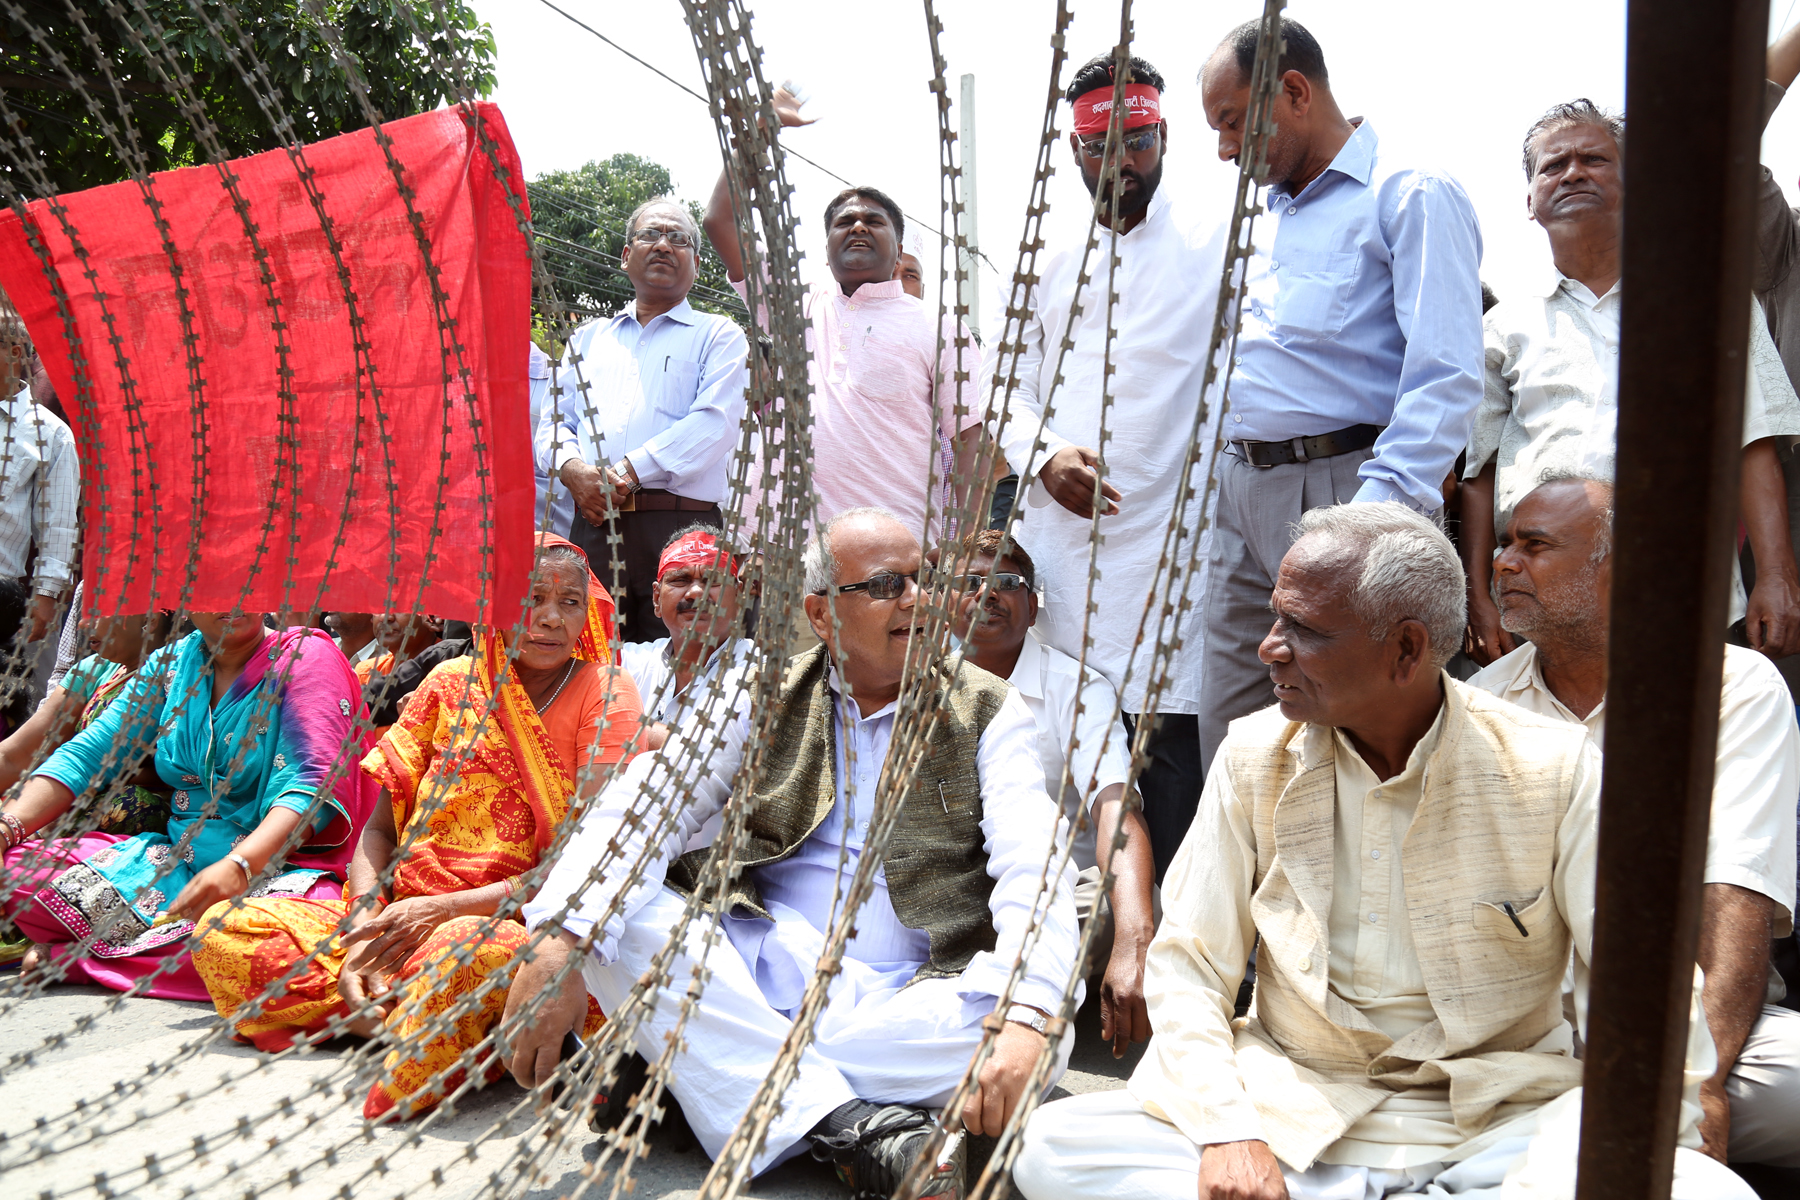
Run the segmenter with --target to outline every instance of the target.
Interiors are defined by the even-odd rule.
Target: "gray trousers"
[[[1252,466],[1232,451],[1218,456],[1219,494],[1210,550],[1208,583],[1204,603],[1204,644],[1199,722],[1202,769],[1207,772],[1230,722],[1274,703],[1267,669],[1257,651],[1272,625],[1269,603],[1279,565],[1294,538],[1293,526],[1308,509],[1352,500],[1362,483],[1356,472],[1374,453],[1372,448],[1321,459],[1265,468]]]
[[[1768,1005],[1752,1030],[1725,1084],[1732,1112],[1728,1156],[1731,1161],[1787,1168],[1800,1168],[1800,1012]]]

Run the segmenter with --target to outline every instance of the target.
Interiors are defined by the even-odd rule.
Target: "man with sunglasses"
[[[1129,729],[1147,717],[1154,723],[1140,787],[1158,878],[1171,861],[1192,819],[1202,784],[1198,735],[1200,625],[1197,586],[1169,593],[1180,616],[1161,626],[1153,616],[1139,648],[1140,619],[1159,573],[1166,531],[1187,466],[1188,441],[1204,386],[1205,352],[1223,260],[1224,230],[1211,216],[1196,224],[1160,187],[1170,134],[1162,113],[1163,77],[1142,58],[1130,58],[1115,184],[1106,151],[1116,91],[1113,58],[1107,54],[1078,68],[1064,95],[1074,111],[1070,150],[1094,202],[1099,249],[1087,254],[1087,217],[1043,260],[1013,354],[1003,347],[992,363],[996,402],[1005,406],[988,415],[989,426],[1019,481],[1017,537],[1035,549],[1045,604],[1036,635],[1045,645],[1085,661],[1119,691]],[[1191,500],[1181,526],[1197,531],[1201,506]],[[1170,648],[1166,672],[1151,653],[1157,645]],[[1188,560],[1188,546],[1177,544],[1178,560]],[[1153,692],[1153,674],[1166,676]]]
[[[1483,394],[1484,359],[1479,268],[1482,245],[1475,209],[1460,183],[1444,171],[1409,164],[1380,143],[1370,121],[1344,116],[1332,93],[1321,47],[1300,23],[1282,17],[1282,50],[1264,173],[1267,215],[1257,223],[1229,377],[1225,458],[1219,463],[1217,513],[1211,536],[1205,596],[1201,735],[1203,756],[1209,764],[1231,721],[1267,705],[1267,672],[1256,651],[1268,623],[1268,597],[1300,516],[1314,508],[1341,502],[1395,501],[1434,516]],[[1229,33],[1202,70],[1202,100],[1223,161],[1237,163],[1246,138],[1259,23],[1251,20]]]
[[[1144,958],[1156,926],[1153,858],[1137,795],[1129,792],[1129,740],[1119,720],[1116,693],[1102,675],[1062,652],[1041,643],[1032,631],[1040,612],[1034,586],[1036,567],[1030,555],[998,530],[983,530],[966,539],[946,568],[962,573],[936,577],[959,610],[952,620],[966,660],[1011,683],[1029,707],[1037,727],[1037,748],[1048,795],[1062,800],[1064,817],[1074,828],[1072,857],[1079,874],[1075,895],[1078,920],[1084,922],[1100,911],[1101,864],[1109,862],[1116,877],[1110,900],[1110,929],[1097,940],[1095,961],[1106,965],[1101,984],[1101,1035],[1121,1058],[1129,1045],[1151,1036],[1144,990]],[[1122,823],[1127,840],[1115,856],[1111,846]],[[935,568],[941,561],[936,547],[927,555]]]
[[[621,258],[635,301],[610,318],[587,322],[573,333],[551,385],[554,404],[547,408],[536,434],[539,464],[568,488],[576,506],[568,537],[587,553],[598,577],[614,593],[621,636],[626,641],[652,641],[669,633],[651,605],[658,558],[673,531],[696,520],[719,527],[728,485],[728,458],[744,413],[748,340],[728,317],[697,312],[686,298],[696,279],[699,231],[691,215],[678,202],[662,197],[640,205],[628,220]]]
[[[920,544],[892,513],[863,507],[840,515],[811,537],[804,555],[806,617],[823,644],[793,659],[754,732],[748,695],[710,729],[684,725],[659,753],[641,755],[601,793],[523,917],[529,928],[550,927],[508,992],[508,1012],[540,1006],[513,1042],[513,1075],[535,1087],[555,1068],[564,1034],[581,1020],[590,990],[605,1012],[616,1014],[647,969],[665,972],[635,1041],[645,1058],[659,1057],[681,1023],[670,1087],[707,1154],[717,1155],[745,1114],[786,1040],[867,846],[889,812],[895,823],[793,1085],[750,1166],[755,1174],[802,1152],[835,1164],[859,1197],[892,1196],[939,1119],[952,1132],[921,1194],[963,1195],[963,1132],[996,1136],[1016,1109],[1040,1054],[1055,1055],[1047,1087],[1065,1068],[1073,1038],[1055,1016],[1077,957],[1072,867],[1056,870],[1058,810],[1042,786],[1033,715],[1013,688],[959,658],[934,658],[913,642],[925,614],[919,589]],[[704,885],[711,849],[682,854],[696,832],[724,809],[740,770],[754,760],[760,768],[728,898],[716,895],[724,937],[709,947],[705,920],[691,925],[674,958],[652,967],[685,909],[684,890]],[[940,1113],[969,1069],[990,1021],[997,1035],[961,1111]],[[547,987],[589,933],[592,950],[557,989]],[[683,1018],[688,986],[702,955],[709,982]],[[1022,978],[1000,1004],[1022,954]],[[634,885],[625,864],[642,864],[642,882]],[[593,867],[618,863],[590,884]]]

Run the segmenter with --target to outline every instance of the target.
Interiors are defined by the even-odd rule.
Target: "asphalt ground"
[[[211,1005],[121,997],[98,987],[64,985],[17,1004],[0,1016],[0,1060],[36,1046],[33,1063],[0,1074],[0,1195],[12,1200],[46,1197],[241,1200],[247,1191],[276,1200],[307,1200],[348,1194],[358,1200],[450,1200],[479,1193],[495,1171],[505,1171],[531,1129],[531,1113],[520,1110],[526,1093],[507,1079],[461,1101],[455,1115],[418,1134],[393,1124],[366,1131],[360,1115],[362,1094],[346,1061],[349,1041],[260,1066],[257,1051],[212,1035],[219,1023]],[[693,1196],[710,1164],[679,1117],[670,1113],[649,1137],[649,1154],[634,1167],[632,1196],[654,1200]],[[1138,1053],[1116,1062],[1100,1040],[1096,1005],[1089,1004],[1078,1019],[1077,1049],[1054,1096],[1121,1087]],[[757,1178],[747,1194],[801,1200],[843,1200],[848,1194],[829,1168],[802,1157]],[[569,1196],[597,1158],[598,1137],[585,1132],[546,1164],[532,1200]],[[80,1134],[54,1137],[49,1155],[33,1151],[46,1137],[33,1126],[85,1104]],[[182,1065],[151,1080],[124,1102],[100,1109],[110,1092],[144,1078],[147,1068],[180,1057]],[[585,1193],[597,1200],[612,1195],[610,1178]],[[202,1135],[210,1146],[196,1157],[195,1139]]]

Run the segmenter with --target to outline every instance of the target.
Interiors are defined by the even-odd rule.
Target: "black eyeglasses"
[[[683,229],[666,229],[640,228],[632,234],[631,241],[638,246],[651,247],[665,238],[673,248],[691,248],[694,244],[694,238]]]
[[[836,594],[865,592],[871,600],[884,601],[898,599],[904,592],[907,581],[918,584],[918,572],[902,574],[890,572],[880,572],[864,581],[835,587],[831,590]]]
[[[1161,127],[1153,125],[1134,132],[1124,134],[1122,138],[1123,151],[1127,153],[1136,153],[1147,149],[1156,143]],[[1105,134],[1079,140],[1081,149],[1085,157],[1097,159],[1103,155],[1106,142]]]
[[[1023,575],[1007,572],[998,572],[986,575],[978,574],[964,574],[945,577],[944,581],[949,590],[961,592],[977,592],[986,584],[995,592],[1014,592],[1029,587]]]

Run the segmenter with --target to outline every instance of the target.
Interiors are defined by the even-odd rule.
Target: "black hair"
[[[899,205],[885,193],[872,187],[858,186],[845,189],[829,202],[824,213],[825,228],[829,230],[839,209],[853,198],[860,197],[875,202],[887,212],[894,226],[897,243],[902,243],[904,235],[904,218]]]
[[[964,540],[964,549],[971,558],[984,555],[993,559],[996,567],[1001,559],[1010,560],[1018,569],[1028,588],[1035,590],[1035,564],[1023,547],[1009,537],[1003,529],[984,529],[976,532]]]
[[[1487,282],[1481,281],[1480,285],[1482,301],[1482,311],[1484,315],[1496,305],[1498,304],[1499,300],[1496,294]]]
[[[1321,47],[1314,36],[1300,23],[1285,16],[1280,19],[1284,47],[1278,63],[1278,74],[1296,70],[1315,84],[1329,88],[1329,78]],[[1252,76],[1261,27],[1261,20],[1250,20],[1233,29],[1222,44],[1230,45],[1243,80],[1247,83]]]
[[[1064,94],[1064,99],[1071,104],[1082,95],[1100,88],[1110,87],[1115,84],[1113,55],[1105,54],[1093,58],[1078,68]],[[1164,79],[1158,71],[1144,59],[1134,56],[1129,59],[1129,81],[1148,85],[1162,92],[1166,87]]]

